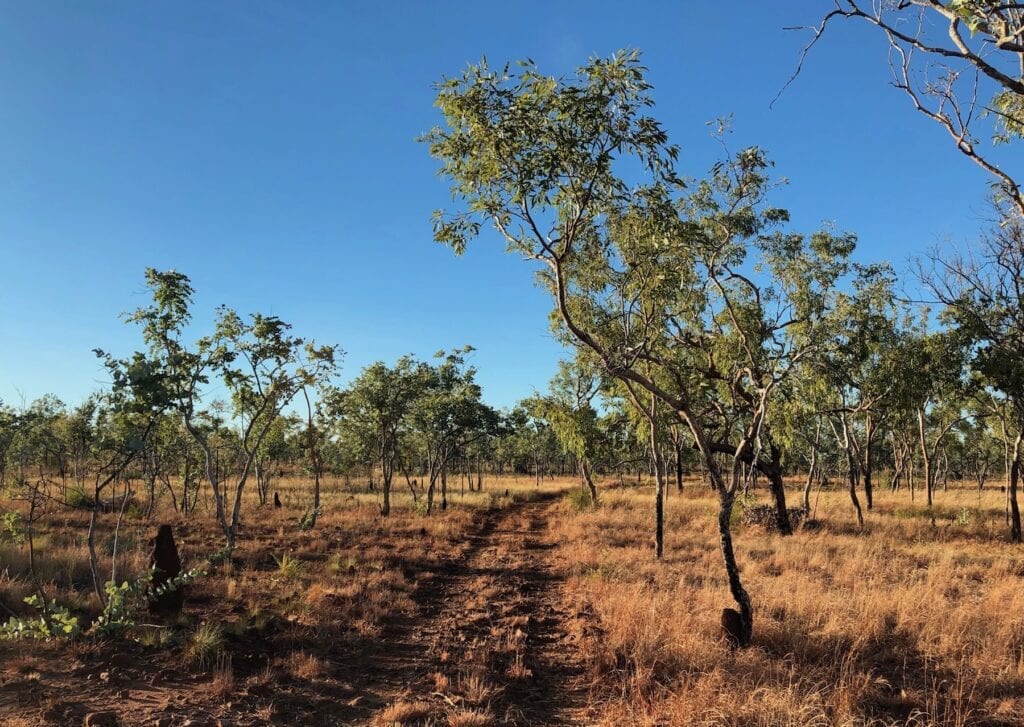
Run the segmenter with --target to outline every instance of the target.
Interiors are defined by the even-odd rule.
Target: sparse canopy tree
[[[472,347],[467,346],[447,353],[438,351],[439,363],[433,366],[423,365],[419,368],[421,378],[417,396],[412,402],[410,422],[415,437],[422,446],[427,464],[428,485],[427,490],[427,514],[432,513],[437,483],[441,483],[441,509],[447,509],[447,476],[450,462],[467,446],[488,436],[497,429],[498,415],[481,401],[481,388],[475,381],[476,368],[466,365],[465,355],[472,351]]]
[[[688,193],[674,169],[678,152],[659,123],[646,112],[653,103],[637,53],[621,53],[609,59],[595,59],[566,79],[549,78],[527,61],[514,73],[480,64],[439,85],[437,103],[447,123],[425,137],[463,208],[435,218],[435,238],[460,253],[487,221],[502,235],[509,251],[540,263],[542,280],[553,296],[557,324],[579,345],[592,350],[606,373],[657,399],[688,428],[719,495],[721,548],[732,595],[739,607],[740,643],[749,643],[754,615],[750,599],[741,583],[732,545],[730,517],[745,462],[771,471],[771,458],[765,456],[772,392],[819,342],[816,323],[854,240],[822,233],[811,239],[776,231],[788,214],[766,204],[769,162],[756,146],[730,155]],[[784,491],[775,487],[780,512],[785,513]],[[730,457],[730,467],[724,470],[716,453]],[[748,272],[752,262],[763,266],[761,276]]]
[[[189,345],[184,339],[185,330],[190,321],[193,290],[188,277],[178,272],[147,269],[145,278],[153,296],[153,303],[130,314],[128,320],[141,326],[148,349],[148,363],[162,374],[174,410],[204,453],[206,475],[214,497],[217,520],[225,535],[227,550],[233,549],[240,521],[243,491],[264,440],[280,414],[302,388],[331,377],[336,368],[334,346],[320,346],[290,334],[291,326],[275,317],[255,314],[245,319],[227,307],[218,309],[213,333]],[[201,425],[203,387],[216,375],[231,394],[230,415],[236,426],[242,466],[235,474],[233,492],[229,493],[215,464],[215,454],[209,431]]]
[[[564,449],[575,457],[580,468],[580,474],[589,491],[592,503],[598,504],[598,492],[594,479],[594,463],[599,458],[604,438],[598,414],[593,404],[603,382],[592,368],[578,356],[571,361],[559,363],[558,371],[550,383],[549,394],[539,401],[544,418],[549,422],[556,437]]]
[[[424,364],[417,362],[409,355],[398,360],[393,368],[379,361],[366,367],[346,389],[329,394],[324,399],[325,411],[335,420],[339,437],[357,449],[373,465],[380,464],[382,480],[382,500],[380,511],[383,516],[389,515],[391,506],[390,496],[393,477],[399,463],[401,439],[406,436],[414,401],[421,395],[424,382]]]
[[[1009,460],[1008,495],[1011,519],[1011,537],[1015,543],[1022,540],[1020,512],[1017,499],[1024,437],[1024,223],[1017,215],[1007,215],[1002,224],[986,237],[973,253],[945,258],[935,255],[923,272],[923,280],[944,306],[942,315],[970,349],[970,365],[977,383],[986,389],[995,400],[990,408],[993,412],[1003,412],[1004,427],[1008,434]]]
[[[833,338],[816,359],[814,368],[819,377],[816,386],[805,386],[801,394],[817,403],[818,414],[825,415],[841,452],[845,455],[849,493],[860,527],[864,522],[857,487],[862,484],[868,510],[873,508],[874,455],[884,419],[896,394],[896,383],[901,365],[897,350],[897,311],[892,288],[894,278],[891,270],[885,265],[858,267],[850,293],[838,293],[829,323]]]

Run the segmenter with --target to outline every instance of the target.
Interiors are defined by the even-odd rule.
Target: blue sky
[[[736,145],[756,143],[768,149],[780,175],[791,180],[774,201],[791,209],[795,227],[809,232],[826,220],[860,235],[860,260],[890,260],[898,267],[933,244],[974,236],[985,215],[986,179],[888,83],[884,41],[861,27],[841,27],[816,49],[798,80],[770,110],[769,103],[791,73],[806,35],[782,27],[815,23],[823,2],[721,3],[520,2],[516,4],[436,2],[20,2],[0,0],[0,399],[15,405],[49,392],[75,403],[105,380],[92,348],[125,354],[140,345],[139,336],[117,317],[146,301],[141,272],[148,266],[180,269],[193,279],[199,323],[219,304],[278,315],[304,334],[345,348],[344,377],[373,361],[472,343],[485,396],[502,407],[546,386],[560,352],[547,330],[547,297],[533,285],[531,269],[487,235],[461,259],[431,241],[430,212],[448,202],[447,188],[417,137],[439,121],[430,84],[485,56],[494,64],[531,56],[543,71],[556,75],[623,47],[639,47],[655,88],[656,112],[682,150],[682,171],[699,176],[719,154],[704,122],[733,113]]]

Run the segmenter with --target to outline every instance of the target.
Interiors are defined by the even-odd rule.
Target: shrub
[[[0,542],[7,542],[19,545],[23,544],[25,539],[24,527],[20,513],[16,511],[7,511],[0,514]]]
[[[285,578],[290,579],[298,578],[302,573],[304,569],[303,564],[299,559],[285,552],[280,558],[274,558],[277,565],[279,575]]]
[[[223,648],[223,631],[217,624],[204,623],[190,633],[184,649],[184,658],[189,665],[205,668],[212,664]]]
[[[594,508],[594,502],[588,490],[578,489],[574,489],[568,493],[567,497],[575,512],[582,512]]]
[[[39,615],[27,618],[10,617],[5,624],[0,625],[0,638],[7,639],[28,638],[46,640],[57,638],[76,638],[81,632],[77,617],[71,615],[67,608],[61,606],[52,600],[49,605],[36,594],[24,598],[24,602],[38,611]]]
[[[95,506],[95,501],[93,497],[86,493],[84,489],[76,486],[68,489],[66,496],[65,502],[68,507],[74,509],[91,509]]]

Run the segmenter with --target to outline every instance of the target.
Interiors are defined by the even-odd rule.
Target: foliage
[[[13,510],[11,511],[0,511],[0,542],[5,541],[20,545],[25,542],[25,533],[23,519],[20,512]]]
[[[309,531],[314,527],[317,519],[322,513],[320,508],[311,508],[303,513],[300,518],[298,524],[298,529],[301,531]]]
[[[581,489],[573,489],[568,492],[566,496],[574,511],[578,513],[588,511],[596,506],[589,491]]]
[[[304,566],[301,560],[288,553],[284,553],[279,557],[273,557],[277,565],[278,573],[281,577],[288,579],[294,579],[300,577],[304,571]]]
[[[72,615],[66,607],[59,605],[56,601],[52,601],[47,605],[40,596],[33,594],[23,599],[25,603],[38,611],[38,616],[26,618],[10,617],[6,623],[0,625],[0,639],[31,639],[48,640],[58,638],[77,638],[81,633],[78,617]]]

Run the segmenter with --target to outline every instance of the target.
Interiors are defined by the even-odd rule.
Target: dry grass
[[[287,657],[286,668],[289,675],[295,679],[309,681],[323,678],[329,669],[324,660],[316,656],[303,651],[294,651]]]
[[[561,553],[573,573],[569,589],[580,613],[593,615],[580,635],[597,692],[603,695],[599,721],[604,724],[923,725],[1016,724],[1024,710],[1024,551],[1006,544],[1000,513],[1001,495],[954,490],[937,495],[943,508],[958,515],[933,525],[917,506],[910,508],[906,493],[878,493],[864,533],[851,526],[852,512],[844,494],[823,493],[816,512],[824,527],[787,538],[737,527],[737,555],[755,607],[755,647],[732,656],[720,640],[718,621],[722,607],[731,605],[717,546],[713,499],[695,484],[682,497],[673,493],[667,504],[666,549],[663,563],[654,562],[647,535],[653,507],[651,492],[608,490],[601,509],[578,513],[566,502],[557,525]]]
[[[754,647],[732,655],[719,638],[719,614],[730,603],[715,531],[716,500],[695,482],[681,496],[672,491],[666,506],[666,552],[660,564],[651,553],[652,489],[604,488],[601,508],[578,511],[566,498],[548,522],[558,546],[547,554],[566,572],[564,618],[588,667],[590,723],[609,725],[1019,725],[1024,713],[1024,549],[1006,543],[1002,492],[953,489],[936,494],[935,520],[906,493],[878,492],[863,533],[857,529],[846,494],[825,491],[815,505],[820,528],[786,538],[737,525],[736,553],[756,609]],[[187,661],[214,671],[204,697],[220,703],[237,691],[251,696],[231,701],[270,721],[298,715],[295,703],[322,704],[324,690],[358,678],[360,664],[347,657],[358,645],[377,642],[389,621],[416,617],[419,589],[441,563],[460,558],[483,508],[506,505],[535,491],[533,479],[490,479],[483,494],[451,489],[449,510],[427,519],[416,513],[408,491],[396,488],[392,517],[379,517],[377,495],[328,481],[323,490],[323,513],[313,531],[300,531],[297,521],[309,504],[308,482],[291,478],[277,483],[285,508],[258,508],[250,491],[234,558],[189,587],[186,618],[167,629],[137,629],[148,671],[174,671]],[[518,691],[545,688],[522,629],[510,620],[488,639],[503,671],[491,673],[452,662],[421,686],[453,701],[432,703],[414,692],[372,716],[373,724],[489,725]],[[96,614],[84,541],[87,513],[53,511],[37,527],[37,573],[46,592],[87,620]],[[158,522],[173,523],[186,568],[201,565],[223,542],[209,511],[181,519],[160,501],[154,521],[131,517],[121,527],[119,580],[140,573],[146,567],[147,541]],[[4,678],[12,685],[30,679],[55,693],[77,688],[54,666],[77,660],[76,646],[21,644],[0,651]],[[25,547],[0,542],[0,600],[9,609],[26,614],[22,598],[31,593]],[[485,580],[459,608],[478,619],[499,596]],[[101,516],[100,554],[109,573],[109,553],[103,549],[116,516]],[[218,639],[196,636],[203,622],[222,625]],[[94,694],[97,704],[114,699],[118,686]],[[277,689],[287,682],[289,703],[283,705]],[[0,710],[0,724],[17,718]],[[20,507],[0,497],[0,508]]]
[[[448,723],[449,727],[490,727],[496,724],[494,717],[489,711],[476,709],[460,709],[452,712],[448,718]]]
[[[429,718],[432,712],[432,707],[428,702],[420,701],[398,701],[388,706],[374,716],[373,723],[376,727],[404,727],[408,725],[414,725]]]

